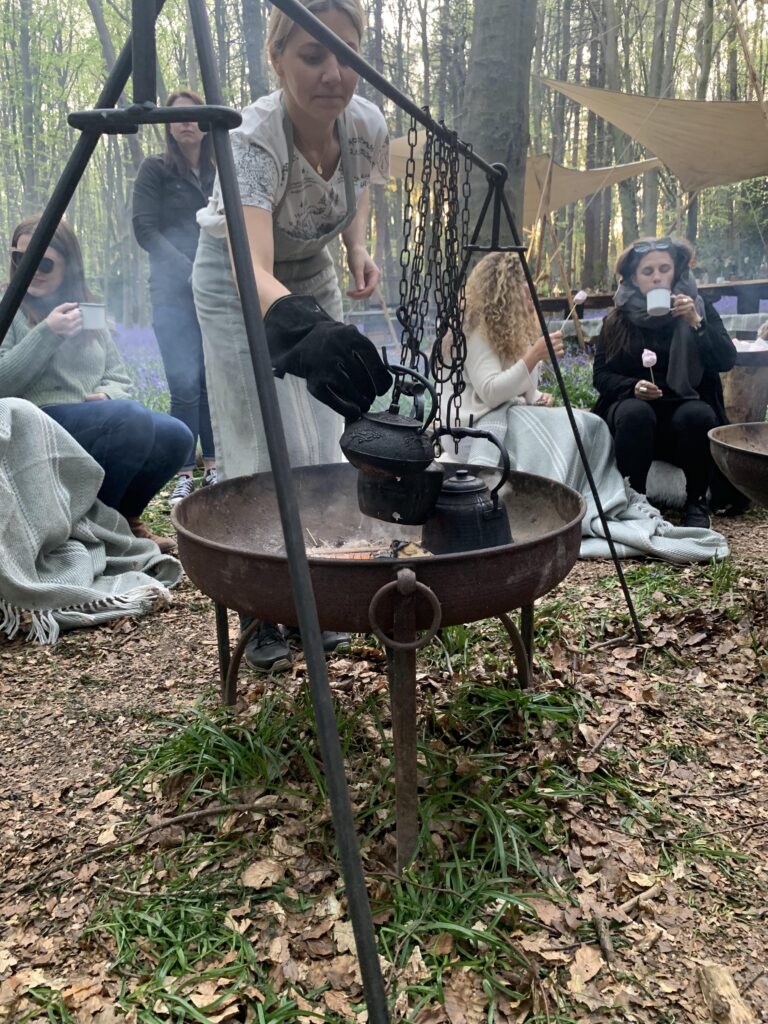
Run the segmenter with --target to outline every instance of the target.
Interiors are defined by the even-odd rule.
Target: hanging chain
[[[464,331],[464,320],[466,304],[465,277],[459,278],[460,269],[469,244],[470,206],[471,187],[470,178],[472,167],[471,155],[467,153],[464,160],[459,247],[457,254],[458,267],[454,279],[456,283],[456,293],[453,306],[454,314],[454,321],[451,325],[453,342],[451,352],[453,392],[448,419],[454,421],[450,425],[457,429],[461,427],[461,397],[466,387],[463,372],[467,351],[466,337]],[[458,150],[456,153],[456,181],[458,181]]]
[[[460,193],[461,161],[455,132],[444,141],[441,153],[440,182],[435,202],[441,211],[442,253],[435,261],[440,268],[441,283],[436,292],[436,323],[435,340],[430,359],[430,365],[436,389],[440,397],[440,410],[436,424],[437,429],[442,426],[443,413],[449,427],[458,427],[460,423],[461,396],[466,387],[463,375],[463,367],[466,356],[466,342],[463,327],[465,301],[463,283],[460,279],[461,266],[469,237],[469,190],[468,173],[471,168],[471,160],[468,156],[465,161],[465,174]],[[451,391],[446,404],[441,400],[446,387]]]
[[[400,290],[400,304],[396,314],[401,327],[401,363],[416,368],[420,360],[424,326],[424,304],[429,285],[424,276],[424,255],[425,233],[430,211],[430,195],[428,183],[432,175],[432,155],[434,136],[430,131],[424,132],[421,185],[418,201],[414,210],[413,192],[415,185],[415,149],[418,139],[416,121],[412,119],[408,134],[409,154],[406,166],[403,246],[400,256],[401,271]]]
[[[431,372],[438,398],[434,427],[439,430],[445,419],[450,427],[460,427],[461,396],[466,387],[463,376],[463,367],[466,357],[466,340],[463,328],[465,305],[464,283],[458,279],[469,238],[471,157],[465,153],[463,171],[457,136],[440,123],[444,131],[438,134],[422,129],[424,140],[419,199],[414,201],[416,182],[415,152],[418,141],[416,122],[412,119],[408,134],[408,154],[404,184],[403,247],[400,256],[401,274],[397,318],[401,326],[401,363]],[[434,340],[429,356],[422,351],[425,327],[430,325],[430,311],[434,312]],[[397,382],[393,397],[410,390]],[[450,393],[444,406],[443,394],[447,389]]]
[[[411,343],[410,327],[411,328],[408,269],[411,262],[411,248],[410,241],[413,228],[413,191],[415,180],[415,149],[417,142],[416,120],[412,118],[407,134],[408,144],[408,153],[404,181],[403,238],[403,243],[400,255],[401,276],[399,286],[399,295],[400,303],[396,314],[401,327],[401,347],[400,362],[405,366],[410,357]]]

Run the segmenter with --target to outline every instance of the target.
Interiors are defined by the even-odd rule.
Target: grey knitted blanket
[[[91,626],[120,616],[145,614],[158,604],[170,602],[169,588],[179,581],[182,569],[175,559],[162,555],[152,541],[136,539],[120,514],[95,499],[103,477],[103,471],[68,433],[36,407],[23,399],[0,399],[0,633],[12,638],[20,631],[28,631],[29,638],[44,643],[54,643],[62,630]]]
[[[673,526],[642,496],[633,491],[620,475],[614,460],[612,437],[604,421],[591,413],[576,410],[575,414],[592,473],[618,554],[621,558],[652,557],[680,564],[725,558],[729,553],[726,539],[716,531]],[[565,409],[503,404],[474,423],[476,427],[493,433],[508,449],[512,469],[540,475],[560,482],[583,494],[588,509],[582,523],[581,558],[610,558],[610,552]],[[486,439],[468,439],[463,440],[459,455],[462,460],[475,465],[499,466],[499,450]]]

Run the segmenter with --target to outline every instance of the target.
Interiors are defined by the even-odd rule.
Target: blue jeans
[[[153,326],[162,358],[171,398],[171,415],[185,424],[193,435],[192,444],[177,468],[192,470],[195,464],[195,448],[199,436],[203,459],[212,460],[216,457],[207,393],[202,338],[190,288],[188,302],[169,305],[153,302]]]
[[[63,404],[43,407],[44,412],[63,427],[92,457],[105,470],[105,476],[97,497],[108,506],[114,508],[127,518],[140,515],[154,495],[175,475],[189,450],[192,439],[189,428],[168,414],[152,412],[134,400],[98,400],[88,402]]]

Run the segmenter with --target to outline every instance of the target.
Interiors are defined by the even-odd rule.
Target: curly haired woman
[[[609,551],[566,410],[551,408],[552,398],[538,389],[538,367],[550,355],[533,314],[533,306],[518,255],[501,252],[488,254],[477,264],[467,282],[464,326],[467,343],[464,377],[466,388],[461,397],[460,423],[492,432],[508,450],[512,469],[538,474],[561,482],[582,493],[588,510],[582,524],[582,557],[608,557]],[[615,465],[611,435],[604,420],[586,411],[574,410],[578,428],[619,555],[626,558],[650,555],[679,563],[727,555],[727,546],[722,536],[709,530],[672,528],[641,496],[629,489]],[[474,465],[499,465],[499,450],[485,439],[471,439],[460,444],[460,459]],[[563,354],[562,332],[555,332],[551,337],[555,354]],[[447,445],[446,459],[455,458],[451,444]],[[445,422],[454,421],[446,409]]]

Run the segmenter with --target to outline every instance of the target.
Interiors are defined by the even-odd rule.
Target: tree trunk
[[[268,92],[268,81],[263,59],[264,39],[264,16],[262,4],[262,0],[242,0],[243,24],[244,39],[246,56],[249,95],[252,102]]]
[[[704,0],[705,9],[703,17],[697,26],[697,42],[696,51],[698,66],[698,70],[696,86],[696,100],[705,100],[710,78],[712,59],[714,0]],[[696,242],[698,227],[698,197],[691,197],[688,208],[686,233],[688,238],[692,243]],[[732,94],[729,99],[736,99]]]
[[[668,0],[655,0],[652,50],[647,95],[656,97],[661,94],[664,63],[665,35],[668,5]],[[658,171],[649,171],[644,176],[643,199],[643,235],[656,236],[659,194],[659,184]]]
[[[662,79],[662,95],[667,98],[674,98],[675,94],[674,83],[674,69],[675,47],[679,27],[681,8],[681,0],[673,0],[673,4],[670,19]]]
[[[530,105],[533,154],[538,154],[551,151],[551,131],[545,134],[544,127],[543,95],[545,87],[536,79],[544,74],[543,56],[544,38],[544,5],[537,9],[532,60],[532,74],[535,80],[531,82],[530,95]]]
[[[114,66],[116,58],[115,50],[107,24],[105,19],[101,0],[87,0],[98,36],[107,73],[111,71]],[[136,172],[143,158],[142,151],[138,136],[129,134],[125,136],[134,170]],[[118,101],[117,106],[121,108],[127,106],[127,98],[123,92]]]
[[[607,86],[610,90],[623,91],[619,71],[618,54],[619,21],[614,0],[603,0],[605,20],[605,70]],[[634,179],[629,179],[618,184],[622,224],[622,243],[624,248],[639,236],[637,216],[637,191]],[[632,139],[615,126],[610,126],[616,163],[629,162],[633,153]]]
[[[430,78],[431,70],[428,24],[428,0],[417,0],[417,8],[419,15],[422,66],[423,70],[423,80],[422,99],[423,105],[429,107],[431,100]]]
[[[22,149],[24,161],[22,170],[23,192],[23,208],[25,215],[35,212],[40,206],[37,183],[34,126],[37,121],[34,100],[34,69],[32,68],[30,46],[30,25],[32,18],[32,0],[20,0],[19,19],[19,49],[22,77]]]
[[[586,196],[584,202],[584,267],[581,282],[587,287],[595,287],[601,276],[601,211],[602,205],[600,193]],[[601,84],[600,49],[601,25],[593,15],[590,43],[589,86],[596,87]],[[586,161],[587,168],[599,166],[599,137],[601,120],[590,110],[587,117],[587,138]]]
[[[566,98],[561,92],[555,92],[552,98],[552,154],[555,161],[563,164],[565,153],[565,110]],[[563,0],[562,15],[558,20],[560,35],[559,43],[560,57],[557,67],[557,78],[562,81],[568,80],[569,62],[571,46],[571,32],[572,0]]]
[[[462,132],[462,136],[472,142],[478,154],[489,162],[503,162],[509,171],[507,193],[516,221],[519,226],[522,209],[526,154],[528,148],[529,80],[536,15],[536,0],[476,0]],[[472,209],[476,212],[485,194],[483,175],[474,175]],[[516,26],[512,34],[500,30],[500,26]],[[486,222],[488,236],[490,225],[489,218]]]

